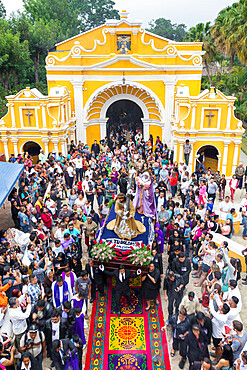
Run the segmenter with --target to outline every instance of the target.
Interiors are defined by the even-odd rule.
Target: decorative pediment
[[[27,89],[22,90],[15,95],[16,96],[10,96],[16,100],[21,99],[21,100],[32,99],[36,100],[43,99],[46,97],[38,90],[36,88],[30,89],[30,87],[25,88]]]
[[[138,60],[138,59],[130,55],[118,55],[104,62],[98,63],[89,67],[87,67],[91,70],[102,68],[106,68],[105,69],[109,68],[120,69],[120,70],[131,69],[141,68],[150,70],[151,69],[160,70],[160,67],[156,65]]]

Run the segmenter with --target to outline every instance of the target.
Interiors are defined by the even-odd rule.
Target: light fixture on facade
[[[126,81],[124,71],[123,73],[122,84],[125,85]]]

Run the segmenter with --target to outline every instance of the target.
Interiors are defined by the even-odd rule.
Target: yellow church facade
[[[0,141],[0,149],[7,159],[11,153],[15,154],[25,151],[29,142],[33,142],[47,153],[51,151],[66,153],[71,140],[80,141],[91,146],[94,140],[100,141],[105,138],[110,129],[109,124],[111,108],[115,102],[129,101],[138,106],[141,112],[141,118],[144,139],[148,140],[150,133],[154,139],[158,136],[174,151],[174,160],[183,161],[183,145],[186,139],[190,139],[193,149],[190,159],[191,169],[195,164],[196,155],[204,149],[207,163],[214,170],[219,170],[229,176],[238,164],[243,131],[241,122],[234,115],[234,97],[228,97],[215,90],[201,92],[202,60],[203,54],[202,43],[176,42],[157,36],[144,30],[141,21],[129,21],[127,12],[123,11],[120,20],[110,20],[101,26],[57,44],[54,51],[49,53],[46,60],[48,95],[44,96],[35,89],[24,89],[14,96],[8,96],[8,113],[0,121],[1,134]]]

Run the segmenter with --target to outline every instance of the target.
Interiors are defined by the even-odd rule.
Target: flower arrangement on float
[[[91,254],[94,259],[101,262],[108,262],[111,260],[119,260],[123,261],[128,260],[134,265],[139,265],[144,266],[149,264],[152,260],[151,249],[150,245],[146,245],[142,243],[137,242],[135,246],[129,246],[130,250],[124,251],[118,248],[115,243],[109,242],[108,243],[102,240],[99,242],[94,241],[94,245],[91,251]]]
[[[94,259],[98,261],[104,262],[108,262],[111,260],[117,260],[116,251],[113,249],[117,246],[111,242],[109,242],[107,243],[101,239],[99,242],[95,241],[94,240],[94,245],[91,250],[91,254]]]
[[[149,265],[152,259],[151,249],[150,245],[145,245],[142,241],[140,244],[138,241],[135,247],[130,247],[131,250],[129,251],[124,252],[126,255],[126,257],[122,258],[122,260],[129,259],[132,263],[134,265],[140,265],[142,266]]]

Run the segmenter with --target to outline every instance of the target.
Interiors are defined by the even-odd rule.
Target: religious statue
[[[120,51],[120,54],[127,54],[129,49],[130,52],[131,48],[131,36],[129,35],[119,35],[117,39],[117,51],[121,50]]]
[[[121,239],[125,239],[130,240],[138,235],[143,233],[146,231],[146,227],[139,221],[134,219],[135,212],[135,208],[134,208],[131,199],[126,199],[126,195],[122,193],[119,193],[115,205],[116,219],[111,221],[107,225],[107,229],[114,231]]]
[[[136,194],[133,203],[134,208],[138,211],[138,213],[144,214],[147,217],[151,217],[152,219],[156,219],[157,217],[156,206],[153,187],[153,181],[151,176],[149,172],[147,170],[141,174],[137,180]]]

